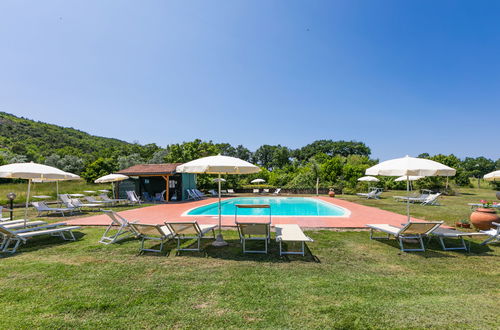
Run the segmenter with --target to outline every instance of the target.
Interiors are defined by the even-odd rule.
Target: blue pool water
[[[235,215],[236,204],[269,204],[271,207],[272,216],[346,216],[346,210],[329,203],[314,198],[296,197],[239,197],[222,201],[222,215]],[[186,215],[218,215],[218,202],[206,205],[190,210]],[[237,215],[265,216],[269,216],[269,209],[240,208]]]

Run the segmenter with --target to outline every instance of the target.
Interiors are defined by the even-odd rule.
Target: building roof
[[[183,163],[166,163],[164,164],[143,164],[135,165],[117,172],[115,173],[131,176],[142,176],[161,175],[172,174],[176,173],[176,167]]]

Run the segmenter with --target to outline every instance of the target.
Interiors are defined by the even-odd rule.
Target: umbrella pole
[[[408,222],[410,222],[410,202],[409,197],[410,199],[409,186],[409,176],[407,176],[407,214]]]
[[[214,246],[224,246],[228,245],[228,243],[224,241],[221,231],[221,175],[219,172],[218,177],[218,219],[219,223],[218,234],[216,239],[213,243]]]
[[[111,198],[115,199],[116,198],[115,193],[115,184],[116,183],[112,182],[112,195],[113,197]]]
[[[59,194],[59,190],[58,181],[56,181],[56,200],[58,198]]]
[[[27,220],[27,216],[29,204],[30,191],[31,187],[31,179],[28,179],[28,188],[26,202],[25,206],[24,221],[24,227],[26,227]]]

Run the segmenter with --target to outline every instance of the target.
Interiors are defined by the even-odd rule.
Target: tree
[[[197,139],[191,142],[184,142],[181,144],[173,144],[167,146],[167,154],[164,160],[169,163],[183,163],[200,158],[215,155],[216,155],[221,151],[210,141],[206,142],[199,139]]]
[[[155,152],[151,158],[149,159],[148,163],[153,164],[160,164],[165,162],[165,158],[168,152],[166,149],[159,149],[159,150]]]
[[[480,186],[480,181],[483,176],[488,173],[494,170],[496,165],[495,162],[490,159],[484,157],[480,157],[474,158],[468,157],[462,162],[462,166],[469,175],[478,178],[478,186]]]
[[[308,160],[312,157],[319,153],[323,153],[330,156],[334,156],[338,155],[346,157],[350,155],[356,155],[369,156],[371,152],[370,148],[365,145],[364,143],[355,141],[344,141],[322,140],[317,140],[312,143],[305,146],[299,149],[295,150],[294,155],[299,161],[303,161]]]
[[[116,171],[118,167],[116,161],[110,158],[99,158],[86,166],[84,171],[81,173],[81,177],[85,179],[87,182],[92,183],[98,178],[105,175],[110,174]]]
[[[270,145],[263,145],[255,151],[253,157],[255,162],[269,170],[278,168],[282,168],[291,163],[290,159],[291,153],[290,149],[286,147],[279,145],[274,146]]]
[[[242,145],[238,145],[235,149],[236,153],[235,156],[236,157],[245,161],[251,162],[252,154],[249,149],[248,149]]]
[[[120,170],[123,169],[130,167],[134,165],[140,164],[144,163],[144,161],[140,154],[136,153],[131,154],[126,156],[122,156],[118,157],[118,166]]]

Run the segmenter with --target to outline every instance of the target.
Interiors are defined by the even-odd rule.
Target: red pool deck
[[[364,228],[368,224],[384,223],[398,226],[407,222],[406,216],[372,207],[365,206],[351,202],[327,197],[313,197],[344,208],[350,211],[349,215],[345,217],[302,217],[298,216],[290,217],[272,217],[273,224],[297,224],[304,228]],[[130,221],[137,221],[148,224],[161,224],[165,221],[191,221],[195,220],[202,224],[218,224],[218,216],[186,216],[182,214],[188,210],[211,203],[217,202],[217,198],[208,198],[203,200],[179,203],[162,204],[118,212],[118,213]],[[66,221],[67,224],[84,226],[109,225],[110,219],[105,215],[101,214],[96,216],[84,217]],[[234,216],[222,216],[222,225],[225,227],[235,226]],[[238,221],[265,221],[266,217],[238,217]],[[411,219],[419,222],[419,219]]]

